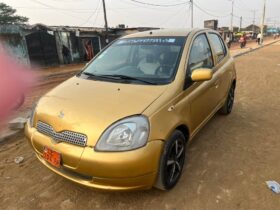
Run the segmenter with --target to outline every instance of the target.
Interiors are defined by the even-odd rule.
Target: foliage
[[[5,24],[22,24],[28,22],[28,18],[23,16],[16,15],[16,9],[14,9],[8,5],[4,3],[0,3],[0,25]]]

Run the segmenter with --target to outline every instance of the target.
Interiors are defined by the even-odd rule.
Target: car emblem
[[[62,119],[63,117],[64,119],[64,115],[63,111],[60,111],[59,115],[57,116]]]

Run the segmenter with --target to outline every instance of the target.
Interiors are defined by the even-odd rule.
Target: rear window
[[[226,56],[227,52],[223,41],[219,35],[212,33],[210,33],[209,36],[210,42],[211,42],[214,49],[214,53],[217,57],[218,58],[218,62],[219,62]]]

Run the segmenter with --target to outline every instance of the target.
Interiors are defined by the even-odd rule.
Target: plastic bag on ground
[[[266,183],[269,189],[270,189],[275,193],[280,194],[280,184],[278,182],[274,181],[266,181]]]

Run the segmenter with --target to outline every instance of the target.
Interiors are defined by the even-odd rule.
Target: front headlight
[[[35,112],[37,105],[37,103],[35,103],[32,108],[31,113],[29,119],[29,126],[32,127],[34,126],[34,118]]]
[[[136,149],[144,146],[147,142],[149,134],[149,123],[148,119],[144,116],[138,115],[140,116],[134,116],[123,119],[113,124],[108,128],[105,131],[100,138],[95,148],[96,151],[126,151]]]

